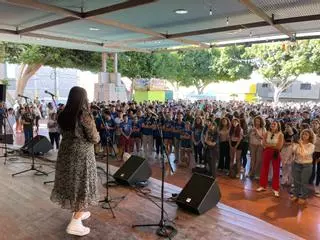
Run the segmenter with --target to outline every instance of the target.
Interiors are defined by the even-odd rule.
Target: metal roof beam
[[[105,46],[105,44],[98,42],[91,41],[78,39],[64,37],[54,36],[43,34],[29,33],[25,33],[23,36],[35,38],[45,39],[59,41],[68,42],[84,45],[88,45],[97,47],[110,48],[122,50],[127,51],[136,51],[140,52],[151,53],[151,51],[144,49],[132,48],[124,46]],[[0,33],[12,35],[19,35],[17,31],[4,29],[0,29]]]
[[[82,14],[83,18],[86,18],[100,15],[104,14],[121,10],[125,9],[132,8],[143,5],[152,3],[157,1],[159,0],[127,0],[127,1],[109,6],[103,8],[97,9],[90,11],[86,12]]]
[[[273,18],[269,17],[264,11],[251,2],[251,0],[238,0],[247,7],[250,11],[256,15],[261,18],[270,25],[277,29],[278,30],[282,33],[288,36],[288,37],[292,37],[293,35],[292,33],[282,26],[280,24],[276,25],[274,23]]]
[[[262,22],[257,22],[244,24],[228,26],[215,28],[206,29],[180,33],[170,34],[168,35],[168,39],[175,38],[180,38],[189,36],[202,35],[216,33],[230,31],[238,30],[241,29],[252,28],[268,26],[270,25],[264,21],[260,21]]]
[[[55,26],[66,23],[78,20],[78,18],[70,17],[66,17],[61,19],[60,19],[49,22],[48,22],[41,24],[36,25],[18,30],[19,35],[20,34],[24,34],[25,33],[34,31]]]
[[[80,19],[82,17],[80,13],[70,10],[56,6],[42,3],[32,0],[0,0],[0,2],[14,5],[22,7],[30,8],[47,12],[53,13],[67,17],[72,17]]]
[[[29,8],[41,10],[50,12],[68,17],[69,19],[65,18],[41,24],[35,26],[20,30],[19,33],[26,33],[32,31],[43,29],[47,27],[50,27],[68,22],[74,21],[80,19],[84,19],[89,20],[96,23],[117,28],[123,29],[129,31],[147,35],[161,39],[165,39],[169,37],[164,34],[153,31],[148,29],[136,27],[136,26],[119,22],[111,19],[100,18],[95,16],[95,14],[102,14],[107,12],[111,12],[111,6],[105,8],[99,9],[93,15],[92,11],[87,13],[79,13],[55,6],[47,4],[40,3],[36,1],[32,0],[0,0],[0,2],[3,2],[24,7]],[[205,44],[199,41],[192,41],[192,44],[207,48],[207,44]],[[184,43],[191,42],[191,40],[185,39],[178,39],[172,38],[173,41],[181,42]],[[124,9],[124,5],[120,6],[116,4],[113,11]],[[141,1],[132,0],[126,2],[137,3]],[[147,0],[142,0],[143,4],[147,4]],[[151,2],[151,0],[148,1]]]
[[[274,19],[274,24],[285,24],[301,22],[310,21],[315,21],[320,20],[320,14],[316,14],[318,15],[309,15],[305,16],[295,17],[280,19]]]

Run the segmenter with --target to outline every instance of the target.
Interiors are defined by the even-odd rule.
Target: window
[[[268,86],[269,88],[268,83],[263,83],[262,86],[262,88],[268,88]]]
[[[309,83],[301,83],[300,86],[300,90],[311,90],[311,84]]]

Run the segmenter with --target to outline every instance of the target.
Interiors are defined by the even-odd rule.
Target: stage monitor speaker
[[[52,149],[53,149],[53,147],[49,141],[45,136],[39,135],[37,136],[36,136],[30,141],[25,144],[21,149],[24,152],[32,154],[32,144],[33,146],[33,150],[34,154],[42,154],[46,153]]]
[[[219,187],[215,179],[212,177],[202,174],[194,173],[189,181],[178,196],[176,202],[178,206],[186,210],[197,214],[201,214],[207,211],[212,208],[220,201],[221,195]]]
[[[0,84],[0,102],[6,102],[6,85],[2,84]]]
[[[152,172],[150,167],[148,163],[144,158],[137,156],[132,155],[124,164],[123,164],[113,176],[116,181],[121,184],[125,185],[129,185],[131,186],[136,184],[140,182],[143,182],[147,180],[151,177]]]
[[[13,138],[13,134],[5,134],[7,135],[1,134],[0,137],[0,143],[7,144],[13,144],[14,140]]]

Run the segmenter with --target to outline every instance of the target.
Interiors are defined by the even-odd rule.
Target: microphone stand
[[[4,160],[4,165],[6,165],[8,158],[8,154],[7,139],[7,135],[6,130],[7,132],[6,126],[6,122],[7,120],[8,124],[12,131],[13,132],[12,126],[11,125],[9,121],[8,122],[8,117],[6,113],[7,112],[1,113],[3,114],[3,118],[4,134],[4,147],[5,151],[3,156],[0,156],[0,157],[4,157],[5,161]],[[8,159],[15,160],[19,158],[17,158],[12,158]]]
[[[17,175],[31,171],[37,171],[35,172],[40,174],[34,174],[36,175],[44,175],[48,176],[48,173],[47,173],[36,168],[35,167],[35,160],[34,149],[33,132],[33,123],[34,119],[32,117],[32,137],[27,144],[31,141],[32,155],[32,163],[30,168],[16,173],[12,174],[12,178],[13,177]],[[29,98],[25,97],[25,101],[26,101],[28,107],[28,99]],[[28,108],[29,113],[30,113],[30,109]]]
[[[103,203],[101,208],[108,209],[111,211],[113,218],[117,218],[116,217],[113,210],[114,207],[111,206],[111,202],[113,202],[116,200],[122,200],[126,197],[124,196],[120,196],[122,197],[111,199],[113,198],[109,197],[109,146],[111,145],[112,148],[117,159],[118,160],[115,149],[114,148],[111,140],[110,137],[106,136],[106,132],[104,131],[103,133],[107,140],[107,147],[106,166],[106,195],[104,199],[99,201],[99,203]],[[106,126],[103,118],[101,114],[101,110],[99,109],[97,109],[99,119],[101,120],[103,128],[106,129]]]
[[[164,142],[162,129],[160,127],[161,124],[159,119],[158,118],[156,125],[156,127],[160,134],[161,138],[161,162],[162,166],[161,187],[161,217],[159,223],[147,224],[132,225],[132,228],[141,227],[158,227],[157,232],[156,230],[157,235],[163,237],[171,239],[173,237],[177,234],[177,229],[173,226],[168,224],[168,219],[167,221],[164,217],[164,188],[165,168],[165,157],[167,158],[170,169],[171,172],[174,173],[174,171],[169,159],[168,154],[165,147]]]
[[[56,95],[50,94],[55,107],[57,112],[58,112],[57,103],[56,105],[55,96]],[[43,184],[54,183],[54,180],[50,180],[52,181],[47,181],[43,182]],[[55,172],[53,171],[49,173]],[[46,90],[45,93],[47,93]]]

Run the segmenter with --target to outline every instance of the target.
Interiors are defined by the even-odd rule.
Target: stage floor
[[[0,218],[1,240],[30,239],[34,240],[51,239],[59,240],[64,239],[75,239],[77,238],[66,234],[65,230],[71,216],[70,212],[61,209],[49,200],[52,184],[44,185],[42,182],[53,179],[53,173],[48,177],[35,175],[31,172],[11,178],[12,173],[29,168],[29,164],[10,161],[5,165],[0,165]],[[302,239],[297,236],[271,224],[221,203],[203,215],[197,216],[176,208],[175,203],[166,203],[165,208],[168,218],[175,221],[178,232],[174,239],[192,240],[233,239]],[[138,195],[134,189],[127,187],[117,186],[111,188],[110,192],[112,197],[126,196],[124,200],[120,202],[114,210],[116,218],[112,218],[111,212],[98,206],[90,208],[93,216],[84,223],[91,228],[91,233],[81,239],[113,239],[117,240],[150,239],[162,239],[155,234],[156,228],[146,228],[132,229],[131,224],[157,223],[160,218],[160,209],[149,200]],[[218,182],[224,199],[231,197],[242,206],[244,200],[248,208],[257,207],[253,203],[250,207],[251,200],[243,199],[244,192],[239,190],[237,195],[225,190],[224,180]],[[160,196],[160,181],[152,178],[148,187],[152,195]],[[166,183],[165,188],[166,199],[173,193],[179,193],[182,188]],[[45,165],[49,163],[37,160],[37,163],[42,162],[42,169],[46,171],[52,171],[52,167]],[[103,200],[105,190],[99,182],[99,192]],[[30,162],[30,159],[22,159],[18,162]],[[311,222],[304,222],[300,224],[306,225]],[[113,172],[117,168],[111,166]],[[103,163],[98,164],[104,168]],[[155,175],[160,174],[156,170]],[[168,176],[169,180],[174,176]],[[160,201],[155,198],[156,203]],[[267,196],[263,195],[261,199]]]

